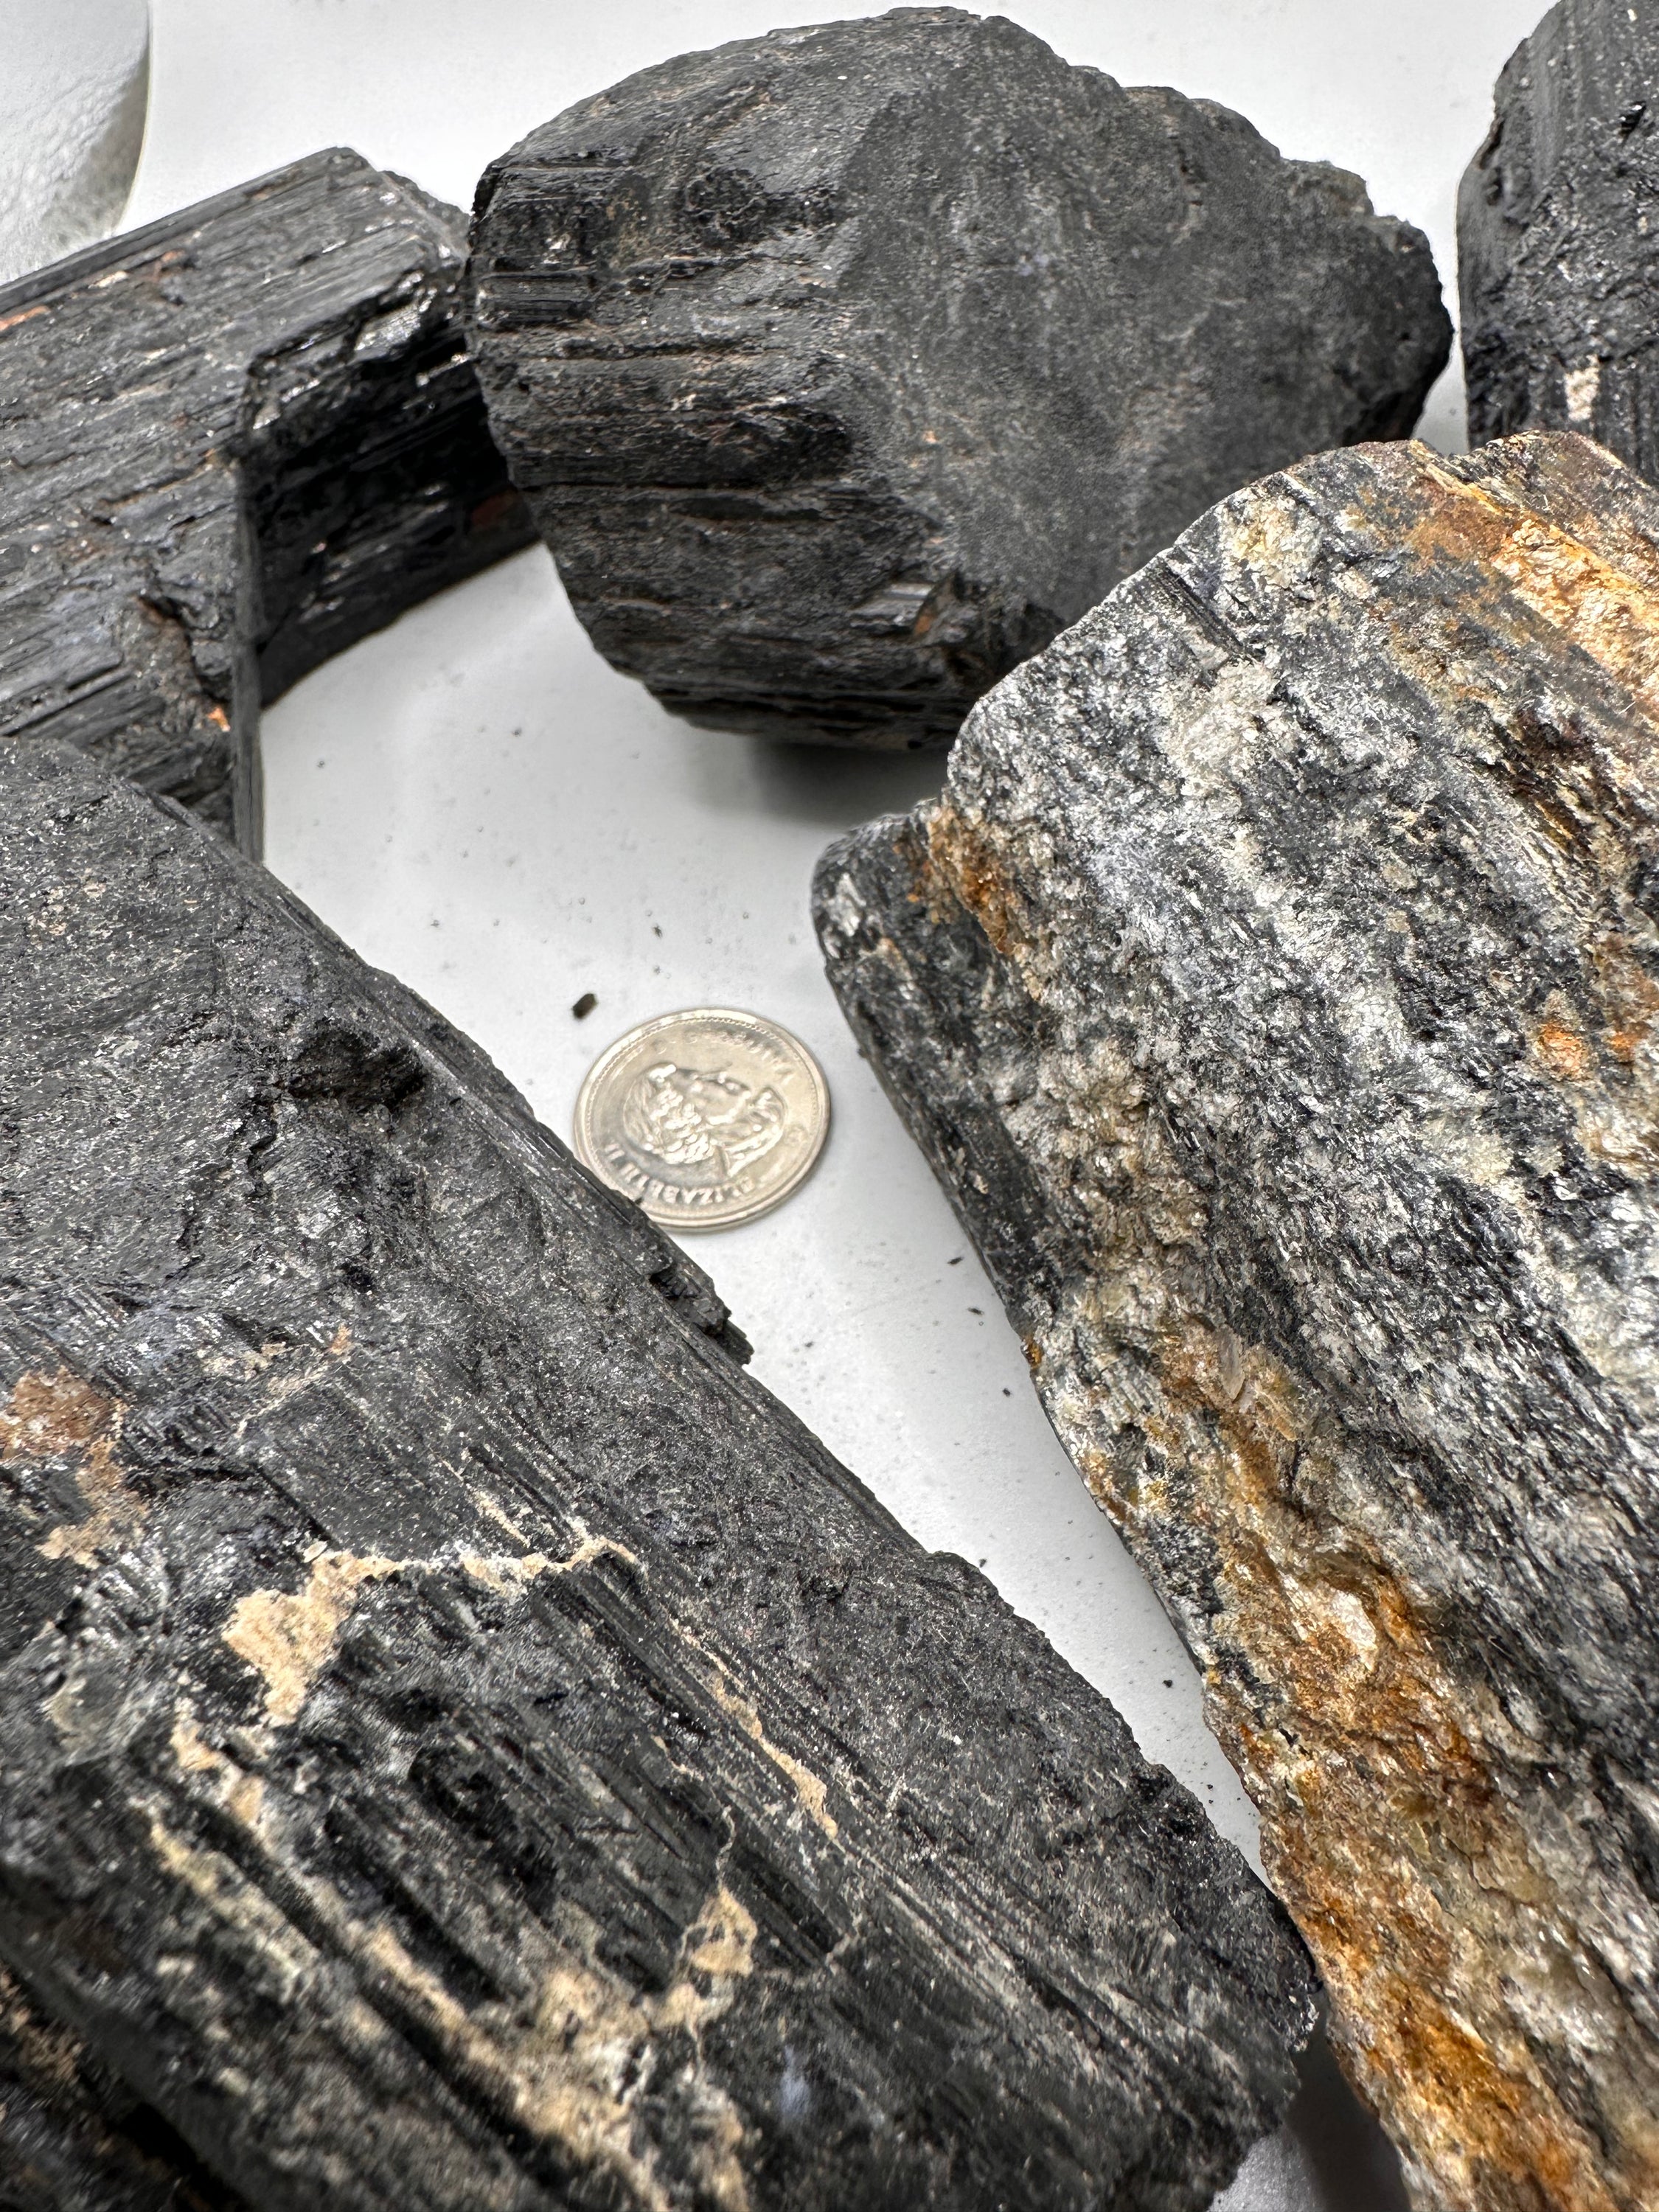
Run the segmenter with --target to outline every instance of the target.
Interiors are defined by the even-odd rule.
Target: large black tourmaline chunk
[[[23,2083],[0,2116],[0,2172],[27,2159],[83,2176],[73,2212],[143,2212],[158,2125],[261,2212],[1197,2212],[1284,2111],[1314,2008],[1308,1959],[1281,1911],[1112,1711],[961,1560],[927,1554],[742,1367],[745,1348],[706,1279],[633,1206],[590,1180],[477,1050],[392,981],[368,969],[230,845],[66,747],[11,745],[0,760],[0,1960],[33,2013],[0,1996],[0,2066]]]
[[[495,431],[590,635],[611,661],[690,719],[797,740],[897,747],[949,738],[974,700],[1227,491],[1312,450],[1409,432],[1450,343],[1434,266],[1420,233],[1374,214],[1357,177],[1281,157],[1241,117],[1162,88],[1127,89],[1003,20],[929,7],[744,40],[651,69],[558,117],[491,167],[479,188],[471,284],[474,343]]]
[[[0,744],[52,737],[72,741],[258,849],[258,709],[318,663],[428,595],[529,541],[529,522],[490,439],[457,309],[465,241],[460,216],[346,150],[324,153],[0,288]]]

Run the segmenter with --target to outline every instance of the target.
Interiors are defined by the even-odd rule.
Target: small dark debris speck
[[[599,1002],[596,994],[590,990],[582,994],[574,1003],[571,1008],[572,1014],[578,1020],[585,1019],[596,1007]]]

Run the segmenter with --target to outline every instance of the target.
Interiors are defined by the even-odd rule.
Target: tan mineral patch
[[[528,1586],[556,1565],[538,1551],[521,1554],[484,1553],[465,1549],[459,1553],[459,1565],[472,1578],[501,1595],[520,1597]]]
[[[20,1377],[0,1411],[0,1460],[9,1462],[53,1457],[84,1450],[89,1443],[118,1432],[121,1411],[118,1405],[66,1369],[52,1375],[29,1371]]]
[[[739,2156],[745,2133],[740,2115],[729,2099],[718,2093],[703,2092],[696,2100],[704,2134],[693,2159],[697,2180],[721,2212],[749,2212],[750,2199]]]
[[[280,1908],[225,1855],[176,1832],[155,1807],[146,1809],[150,1844],[161,1868],[235,1932],[238,1943],[258,1953],[258,1969],[273,2002],[280,2003],[318,1972],[318,1954],[307,1939]]]
[[[590,1535],[584,1528],[575,1549],[568,1557],[554,1559],[538,1551],[522,1554],[489,1553],[467,1549],[459,1554],[460,1566],[472,1577],[502,1595],[517,1595],[543,1575],[560,1576],[577,1571],[601,1557],[613,1556],[629,1565],[638,1565],[636,1558],[626,1547],[608,1537]]]
[[[722,1887],[687,1936],[688,1946],[717,1950],[723,1966],[696,1969],[714,1978],[712,1990],[704,1993],[682,1974],[659,2000],[641,2002],[571,1954],[559,1956],[544,1971],[535,2019],[527,2026],[468,2012],[384,1927],[369,1931],[362,1940],[362,1953],[422,2009],[442,2039],[496,2089],[526,2130],[559,2145],[574,2162],[611,2173],[641,2212],[670,2212],[671,2202],[649,2144],[636,2142],[635,2102],[652,2075],[645,2057],[656,2038],[684,2030],[695,2035],[726,2007],[732,1977],[748,1973],[755,1923]],[[749,2197],[739,2155],[744,2136],[740,2115],[727,2095],[700,2071],[690,2086],[707,2133],[696,2154],[699,2179],[723,2212],[748,2212]]]
[[[741,2154],[745,2137],[741,2113],[703,2067],[700,2037],[754,1971],[755,1917],[722,1881],[684,1931],[676,1976],[660,1996],[641,1998],[568,1949],[546,1957],[546,1930],[526,1930],[526,1962],[541,1952],[539,1996],[529,2019],[499,2003],[465,2006],[437,1976],[414,1959],[393,1929],[360,1921],[333,1887],[313,1872],[295,1872],[334,1948],[392,1984],[426,2030],[536,2138],[557,2144],[574,2165],[607,2172],[633,2212],[671,2212],[673,2203],[636,2106],[654,2077],[652,2053],[668,2038],[690,2038],[670,2048],[675,2091],[692,2106],[698,2137],[691,2160],[697,2185],[720,2212],[750,2212]],[[412,1564],[327,1553],[313,1559],[307,1589],[289,1599],[258,1592],[232,1645],[265,1674],[276,1721],[298,1711],[306,1683],[331,1649],[333,1632],[364,1581]],[[157,1814],[151,1818],[151,1841],[165,1869],[268,1954],[276,1972],[292,1974],[299,1937],[219,1852],[194,1844]],[[176,1713],[170,1744],[181,1774],[209,1781],[219,1807],[280,1855],[282,1829],[263,1781],[205,1740],[188,1704]],[[533,1573],[567,1569],[611,1547],[587,1539],[567,1561],[519,1561]]]
[[[47,1559],[69,1558],[83,1566],[94,1567],[101,1557],[118,1552],[131,1543],[149,1512],[146,1502],[127,1488],[115,1458],[113,1440],[100,1439],[90,1445],[76,1480],[89,1510],[87,1519],[77,1524],[62,1524],[38,1547]]]
[[[1590,434],[1594,429],[1595,414],[1602,374],[1602,362],[1594,357],[1577,367],[1564,372],[1563,386],[1569,424],[1572,428]]]
[[[946,800],[934,809],[928,822],[926,868],[917,879],[920,896],[936,900],[940,890],[973,915],[998,954],[1009,956],[1025,933],[1022,925],[1023,904],[992,839],[964,817]]]
[[[63,2087],[73,2084],[77,2078],[82,2045],[72,2033],[40,2013],[24,1989],[4,1967],[0,1967],[0,2033],[10,2042],[19,2061],[38,2078]]]
[[[53,1528],[38,1548],[48,1559],[67,1558],[88,1569],[131,1542],[149,1512],[146,1502],[127,1487],[116,1454],[123,1408],[65,1369],[51,1375],[31,1372],[20,1377],[0,1411],[0,1463],[78,1455],[76,1480],[88,1510],[85,1519]]]
[[[567,1558],[553,1559],[544,1553],[485,1553],[470,1548],[429,1559],[364,1558],[343,1551],[322,1551],[312,1559],[307,1585],[296,1594],[258,1590],[239,1600],[222,1634],[224,1642],[264,1678],[267,1720],[285,1726],[298,1717],[312,1684],[331,1655],[340,1628],[353,1609],[362,1585],[420,1566],[434,1572],[458,1566],[471,1578],[509,1598],[520,1596],[538,1577],[574,1572],[600,1557],[613,1556],[636,1565],[634,1555],[617,1540],[583,1531],[576,1548]]]
[[[224,1753],[210,1746],[200,1735],[192,1709],[186,1704],[177,1715],[170,1739],[171,1748],[182,1772],[194,1775],[210,1774],[220,1785],[219,1802],[243,1826],[254,1833],[260,1830],[265,1803],[265,1784],[261,1777],[246,1771]]]
[[[362,1584],[396,1574],[409,1563],[376,1556],[364,1559],[345,1552],[325,1552],[313,1560],[306,1588],[295,1594],[259,1590],[241,1598],[222,1633],[223,1642],[264,1679],[267,1719],[277,1726],[296,1719],[313,1680],[330,1656],[340,1628],[351,1612]]]
[[[749,1911],[722,1884],[706,1906],[701,1917],[687,1932],[686,1965],[700,1972],[720,1978],[747,1977],[752,1971],[752,1954],[757,1931],[757,1923]]]
[[[838,1825],[827,1808],[827,1791],[825,1783],[795,1757],[769,1740],[757,1708],[730,1688],[721,1668],[711,1686],[712,1693],[722,1710],[737,1721],[769,1760],[792,1782],[802,1807],[829,1838],[838,1836]]]

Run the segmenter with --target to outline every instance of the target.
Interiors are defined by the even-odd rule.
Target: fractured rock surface
[[[432,592],[528,542],[530,523],[491,442],[456,308],[465,244],[461,217],[349,151],[322,154],[0,288],[0,741],[66,738],[258,848],[258,709],[317,664]]]
[[[479,186],[469,283],[473,343],[495,434],[596,646],[690,720],[798,740],[894,747],[948,738],[973,701],[1225,492],[1310,450],[1408,432],[1449,350],[1449,329],[1426,240],[1371,210],[1360,179],[1324,165],[1285,161],[1240,116],[1162,88],[1126,89],[1000,18],[932,7],[746,40],[654,67],[568,111],[492,166]]]
[[[556,2206],[726,2211],[1201,2206],[1283,2111],[1314,2008],[1308,1960],[1281,1910],[1106,1705],[962,1561],[925,1553],[741,1367],[744,1347],[705,1279],[633,1207],[591,1181],[475,1049],[391,980],[369,971],[234,849],[67,748],[0,750],[0,1965],[221,2179],[266,2212],[527,2212]]]
[[[11,1975],[0,1968],[0,2212],[249,2212],[244,2200],[208,2174],[172,2130],[95,2060],[83,2039],[44,2013]]]
[[[1145,1565],[1205,1672],[1211,1719],[1261,1808],[1267,1865],[1324,1972],[1345,2062],[1401,2145],[1419,2203],[1472,2212],[1638,2212],[1659,2202],[1659,494],[1583,439],[1535,435],[1449,461],[1417,445],[1321,456],[1227,501],[975,710],[936,804],[856,832],[825,856],[815,896],[832,980],[860,1041],[986,1256],[1061,1439]]]
[[[1493,127],[1461,186],[1458,232],[1469,432],[1473,442],[1529,428],[1576,429],[1590,434],[1650,478],[1659,478],[1659,319],[1653,306],[1659,277],[1659,7],[1645,0],[1561,0],[1511,57],[1497,85]]]

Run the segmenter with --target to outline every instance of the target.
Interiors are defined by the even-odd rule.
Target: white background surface
[[[148,10],[144,0],[0,0],[0,283],[66,253],[108,227],[127,197],[139,150],[137,125],[143,112],[142,78],[147,70]]]
[[[268,860],[335,928],[477,1038],[562,1135],[590,1059],[634,1021],[697,1002],[750,1006],[785,1020],[819,1055],[831,1083],[836,1122],[817,1177],[779,1213],[694,1247],[757,1346],[756,1367],[925,1542],[971,1558],[1126,1714],[1143,1747],[1194,1788],[1226,1833],[1254,1851],[1254,1815],[1202,1723],[1194,1674],[1157,1606],[1059,1450],[1030,1391],[1020,1353],[941,1195],[853,1049],[820,972],[805,904],[812,861],[836,830],[937,787],[938,761],[793,752],[679,726],[592,653],[538,550],[447,594],[311,677],[265,720]],[[143,221],[323,145],[341,142],[465,204],[486,161],[574,100],[666,55],[777,26],[879,10],[764,0],[155,0],[150,133],[128,221]],[[1288,155],[1331,159],[1366,176],[1376,204],[1427,229],[1450,295],[1455,183],[1486,131],[1495,74],[1544,5],[1540,0],[1014,0],[1006,11],[1066,54],[1131,82],[1164,82],[1240,108]],[[1387,2152],[1319,2063],[1289,2130],[1258,2150],[1224,2203],[1229,2212],[1380,2212],[1403,2203]],[[1461,444],[1461,392],[1454,369],[1432,398],[1425,429],[1444,447]],[[599,1009],[579,1025],[568,1008],[591,989]]]

